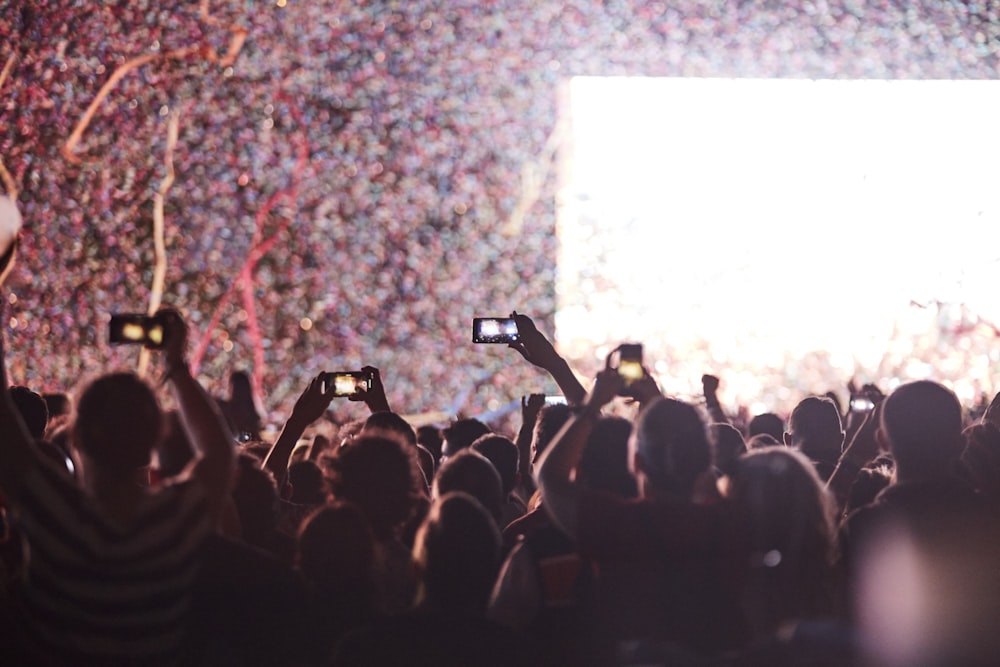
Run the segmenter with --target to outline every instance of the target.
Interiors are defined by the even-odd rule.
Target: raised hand
[[[526,360],[535,365],[546,370],[551,369],[553,365],[562,360],[551,343],[537,328],[531,318],[526,315],[518,314],[515,310],[511,315],[517,324],[519,341],[512,343],[508,343],[508,347],[517,350]]]
[[[358,395],[349,397],[350,401],[364,401],[372,412],[391,411],[387,399],[383,382],[378,368],[371,366],[363,366],[362,371],[370,374],[372,378],[371,389]]]
[[[324,393],[323,386],[323,374],[320,373],[312,379],[298,399],[295,404],[289,421],[295,420],[296,424],[301,424],[304,428],[321,417],[329,406],[335,392],[335,387],[331,386]]]

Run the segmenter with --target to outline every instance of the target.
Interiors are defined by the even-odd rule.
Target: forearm
[[[576,479],[576,472],[580,463],[586,442],[599,415],[599,408],[588,404],[580,414],[573,417],[548,446],[539,463],[538,483],[542,493],[543,505],[549,513],[556,524],[570,536],[575,537],[578,527],[578,507],[582,490]]]
[[[190,442],[205,465],[222,471],[232,468],[235,455],[232,435],[226,422],[215,403],[199,383],[192,376],[186,362],[178,362],[169,369],[168,379],[172,387],[174,397],[178,405],[181,422]]]
[[[288,463],[295,447],[309,425],[300,417],[293,412],[285,424],[278,438],[275,442],[261,466],[271,472],[274,476],[279,490],[283,488],[287,474]]]
[[[574,373],[566,361],[560,356],[556,356],[558,357],[545,367],[547,371],[557,384],[570,405],[582,405],[587,396],[587,392]]]

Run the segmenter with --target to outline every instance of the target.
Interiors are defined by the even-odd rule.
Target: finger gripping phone
[[[330,392],[330,387],[334,388],[334,397],[359,397],[371,389],[373,378],[371,373],[360,371],[342,371],[338,372],[325,372],[322,377],[322,386],[324,393]]]
[[[162,318],[157,315],[151,316],[139,313],[118,313],[112,314],[109,325],[109,343],[115,345],[123,345],[132,344],[143,345],[148,348],[157,349],[163,348],[167,342],[165,325]]]
[[[473,343],[490,344],[508,344],[520,340],[517,325],[514,318],[499,318],[477,317],[473,319]]]

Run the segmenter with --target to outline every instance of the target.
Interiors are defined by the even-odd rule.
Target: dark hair
[[[72,404],[70,398],[67,394],[60,392],[55,392],[51,393],[43,393],[42,397],[46,404],[50,418],[61,416],[68,415],[72,412]]]
[[[716,468],[725,475],[733,475],[738,457],[747,451],[747,445],[740,431],[732,425],[724,423],[714,423],[709,426],[713,436],[714,446],[714,460]]]
[[[662,398],[656,400],[641,413],[636,424],[637,454],[643,472],[654,488],[685,499],[690,498],[696,478],[710,467],[711,452],[705,423],[700,414],[693,406],[673,399]]]
[[[106,469],[128,472],[148,464],[151,452],[161,437],[163,417],[153,392],[147,384],[134,374],[122,372],[102,376],[88,385],[77,402],[77,414],[73,429],[73,444],[91,461]]]
[[[329,474],[328,480],[331,492],[335,499],[355,503],[365,514],[377,539],[388,539],[409,517],[421,492],[423,481],[416,459],[416,450],[399,439],[387,437],[363,435],[350,441],[350,443],[335,450],[335,454],[327,459]]]
[[[500,566],[501,540],[499,531],[486,510],[476,499],[464,493],[448,493],[435,502],[427,518],[418,531],[414,547],[414,556],[421,568],[422,597],[424,602],[448,611],[472,613],[478,615],[485,613],[490,594]]]
[[[519,463],[519,451],[516,444],[508,438],[494,434],[488,434],[479,438],[472,444],[471,449],[481,454],[491,462],[499,474],[504,495],[510,494],[513,490],[516,482]]]
[[[441,457],[442,439],[441,430],[435,426],[431,425],[419,426],[416,431],[418,444],[424,446],[434,456],[435,466]]]
[[[793,410],[789,419],[788,428],[795,444],[809,458],[821,461],[837,460],[843,444],[844,434],[839,411],[833,401],[825,397],[810,396],[799,402]]]
[[[917,381],[900,386],[887,397],[882,405],[881,426],[888,438],[891,451],[896,462],[897,473],[907,477],[912,475],[936,477],[954,472],[953,465],[961,454],[963,442],[962,436],[963,418],[961,405],[956,395],[944,386],[932,381]]]
[[[373,565],[375,561],[375,547],[371,528],[363,512],[351,503],[337,502],[319,508],[306,517],[299,530],[297,538],[297,564],[305,579],[317,587],[325,594],[359,594],[372,595],[374,586]]]
[[[543,406],[539,412],[533,429],[532,450],[532,456],[536,458],[544,451],[557,434],[568,421],[574,412],[573,408],[565,404],[553,404]]]
[[[624,498],[635,498],[638,494],[637,482],[629,469],[628,454],[628,443],[632,430],[632,425],[628,420],[620,417],[608,416],[600,419],[596,422],[586,442],[580,464],[579,472],[587,488],[609,492]]]
[[[240,519],[244,541],[263,548],[277,525],[279,497],[274,477],[269,471],[261,469],[257,460],[252,456],[240,453],[236,459],[236,473],[233,489],[231,494]]]
[[[448,456],[453,456],[463,449],[468,448],[477,438],[490,432],[490,428],[478,419],[470,418],[464,418],[454,422],[443,430],[443,434]]]
[[[27,428],[30,435],[37,440],[43,438],[49,417],[49,410],[43,397],[37,393],[24,386],[15,386],[10,388],[10,395]]]
[[[447,460],[437,473],[434,484],[435,496],[441,497],[451,492],[464,492],[475,498],[493,517],[496,522],[500,521],[504,496],[500,476],[493,464],[480,453],[467,448]]]
[[[748,431],[750,437],[760,434],[768,434],[775,438],[777,442],[781,443],[785,428],[783,419],[774,413],[763,413],[752,418],[749,424]]]
[[[300,460],[289,465],[287,471],[287,479],[292,488],[291,502],[308,505],[325,503],[327,495],[324,476],[321,469],[315,462],[308,460]]]
[[[410,446],[416,446],[417,442],[417,436],[412,426],[402,417],[396,413],[388,411],[380,411],[372,414],[367,418],[362,429],[364,431],[388,431],[400,435]]]

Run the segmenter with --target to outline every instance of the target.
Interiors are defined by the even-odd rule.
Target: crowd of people
[[[130,372],[106,372],[73,396],[37,393],[6,372],[21,353],[17,333],[0,340],[0,662],[21,665],[519,665],[884,666],[989,665],[1000,651],[1000,570],[1000,395],[980,414],[967,413],[952,390],[933,380],[907,381],[885,395],[876,385],[851,386],[851,403],[841,408],[835,396],[808,396],[785,418],[768,412],[745,423],[719,400],[720,377],[703,375],[701,406],[665,396],[646,368],[626,370],[615,350],[588,389],[530,316],[515,314],[518,338],[502,349],[507,365],[533,367],[561,388],[564,402],[526,396],[516,434],[473,417],[415,429],[390,401],[391,372],[365,366],[365,380],[346,388],[321,372],[306,383],[274,441],[265,439],[248,377],[235,372],[228,397],[212,397],[191,373],[189,327],[179,310],[161,310],[156,387]],[[330,404],[344,394],[368,410],[366,418],[340,422]],[[159,407],[168,388],[175,410]]]
[[[267,2],[113,2],[94,7],[67,0],[41,2],[0,1],[0,66],[15,58],[0,92],[0,155],[16,186],[27,223],[24,257],[11,293],[32,309],[13,303],[7,325],[25,334],[33,364],[17,368],[18,374],[52,390],[64,388],[106,360],[133,361],[125,352],[103,348],[103,325],[110,312],[145,309],[152,274],[151,197],[163,179],[167,118],[179,112],[175,184],[166,197],[169,301],[189,314],[195,338],[209,343],[198,377],[221,388],[232,365],[248,366],[254,350],[262,349],[266,367],[251,369],[267,388],[275,418],[290,409],[310,362],[330,370],[372,362],[396,369],[395,396],[417,412],[450,408],[447,398],[465,395],[470,413],[509,399],[498,388],[514,387],[513,397],[539,389],[465,345],[469,318],[528,304],[548,324],[555,309],[555,176],[544,156],[549,135],[557,125],[559,83],[574,75],[987,79],[996,73],[998,17],[992,4],[959,1],[755,3],[654,2]],[[247,301],[231,298],[217,329],[207,330],[211,315],[248,255],[257,212],[272,195],[295,185],[296,194],[265,220],[265,232],[291,216],[295,221],[257,266],[252,303],[265,327],[256,341],[247,330]],[[153,61],[128,73],[113,87],[74,150],[83,164],[70,164],[60,153],[85,110],[116,69],[132,58],[200,45],[225,54],[235,30],[246,30],[246,41],[228,68],[201,55]],[[296,149],[305,142],[309,162],[296,179]],[[467,379],[484,374],[481,390],[469,392]],[[440,388],[440,396],[415,391],[428,385]],[[528,184],[538,181],[541,195],[535,202]]]

